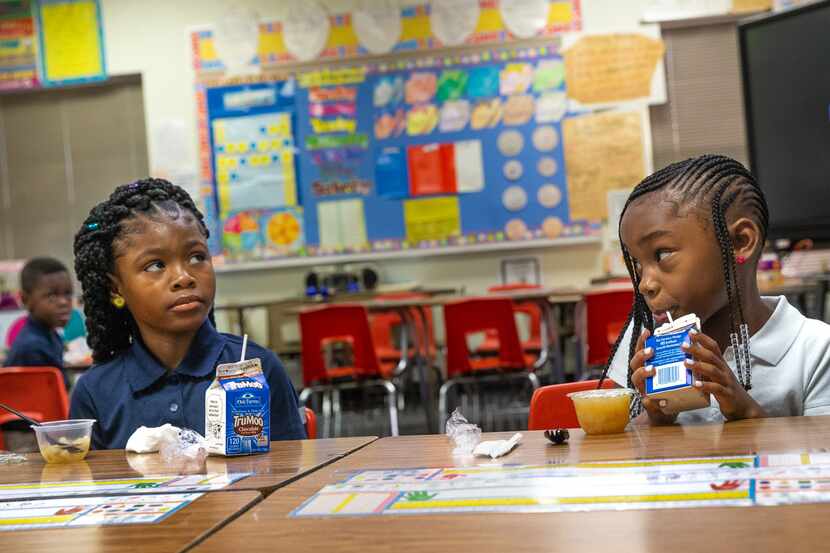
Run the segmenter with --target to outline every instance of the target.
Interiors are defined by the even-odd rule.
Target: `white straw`
[[[249,335],[245,334],[243,340],[240,362],[245,360],[245,356],[247,347],[248,336]]]
[[[666,314],[670,324],[673,323],[673,319],[671,313],[668,311],[666,311]],[[243,356],[244,354],[244,347],[243,349]],[[246,334],[246,338],[247,340],[247,336]]]

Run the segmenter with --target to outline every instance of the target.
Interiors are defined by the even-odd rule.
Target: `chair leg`
[[[453,379],[447,379],[441,387],[439,391],[438,425],[439,426],[438,431],[439,434],[443,433],[442,425],[444,424],[448,416],[447,411],[447,397],[450,390],[456,383]]]
[[[322,393],[322,405],[323,423],[322,438],[329,438],[331,435],[331,390],[327,388]]]
[[[305,407],[307,402],[309,398],[313,393],[312,387],[306,387],[300,392],[298,399],[300,407]]]
[[[397,405],[397,389],[392,382],[384,380],[382,383],[383,387],[387,390],[387,400],[389,412],[391,436],[399,436],[398,416]]]
[[[340,398],[340,390],[336,388],[332,388],[332,405],[334,433],[333,437],[340,437],[342,433],[342,414]]]
[[[531,372],[527,372],[527,377],[530,382],[532,386],[534,391],[540,387],[540,382],[538,377],[535,373]]]

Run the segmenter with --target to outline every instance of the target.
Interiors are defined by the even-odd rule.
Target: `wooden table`
[[[274,490],[347,455],[375,441],[377,437],[349,437],[329,439],[284,441],[272,442],[270,452],[266,454],[234,457],[208,457],[205,470],[210,473],[241,472],[251,472],[256,473],[232,484],[220,491],[257,491],[266,496]],[[143,454],[127,453],[123,450],[91,451],[84,461],[65,465],[44,463],[39,453],[28,454],[26,463],[0,466],[0,483],[4,484],[90,480],[156,475],[177,474],[176,470],[167,468],[158,454]]]
[[[0,550],[8,552],[47,553],[104,553],[167,553],[180,552],[204,539],[261,500],[261,494],[251,491],[226,493],[207,493],[187,506],[157,524],[139,524],[0,532]]]
[[[359,552],[382,552],[416,548],[422,551],[526,551],[536,553],[544,551],[591,552],[605,551],[660,552],[703,551],[709,553],[745,551],[820,551],[830,543],[829,506],[820,504],[779,507],[746,507],[593,512],[587,513],[419,515],[299,519],[288,518],[287,514],[325,485],[341,480],[345,471],[358,469],[455,466],[446,436],[414,436],[381,439],[351,456],[275,492],[263,502],[194,549],[201,553],[243,550],[252,552],[272,551],[276,543],[284,550]],[[830,447],[830,417],[801,417],[758,420],[690,427],[631,428],[625,434],[605,437],[587,437],[575,429],[567,446],[550,446],[540,432],[525,432],[523,443],[502,462],[523,464],[685,456],[698,456],[799,451]],[[505,438],[510,433],[486,434],[484,439]]]

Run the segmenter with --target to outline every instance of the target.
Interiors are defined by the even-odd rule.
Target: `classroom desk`
[[[257,491],[266,496],[274,490],[330,463],[340,459],[375,441],[377,437],[349,437],[329,439],[282,441],[272,442],[270,452],[266,454],[234,457],[208,457],[205,472],[214,473],[239,472],[251,472],[256,473],[232,484],[220,491]],[[91,451],[84,461],[70,464],[46,464],[38,453],[26,454],[28,461],[20,464],[0,465],[0,483],[6,484],[108,479],[112,478],[175,474],[175,470],[166,467],[159,454],[143,454],[127,453],[123,450]]]
[[[572,552],[633,551],[732,553],[736,551],[818,551],[830,544],[829,506],[820,504],[779,507],[747,507],[558,513],[427,515],[292,519],[286,515],[325,485],[341,480],[347,470],[374,468],[440,467],[457,465],[451,455],[452,447],[446,435],[384,438],[339,462],[283,488],[193,550],[202,553],[244,550],[248,552],[271,551],[276,543],[284,550],[299,549],[311,551],[370,552],[397,551],[414,547],[422,551],[526,551],[536,553],[555,550]],[[541,432],[525,432],[522,444],[501,461],[506,464],[528,464],[640,458],[745,454],[755,452],[787,452],[830,447],[830,416],[754,420],[692,427],[635,427],[623,434],[604,437],[587,437],[579,430],[572,430],[570,444],[562,446],[549,445]],[[482,439],[506,438],[511,433],[485,434]]]
[[[0,550],[10,552],[43,553],[136,553],[170,553],[183,551],[214,533],[234,518],[261,500],[261,494],[251,491],[218,494],[207,493],[183,509],[176,512],[157,524],[136,524],[128,525],[66,528],[0,532]]]

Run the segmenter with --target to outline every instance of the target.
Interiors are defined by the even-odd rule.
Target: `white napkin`
[[[488,456],[493,459],[505,455],[518,445],[522,437],[522,433],[515,433],[510,439],[506,440],[483,441],[476,446],[473,452],[475,456]]]
[[[139,427],[130,437],[126,445],[126,450],[138,453],[149,453],[158,452],[161,444],[167,441],[177,441],[180,429],[168,423],[160,427],[155,427],[151,428],[143,426]]]

